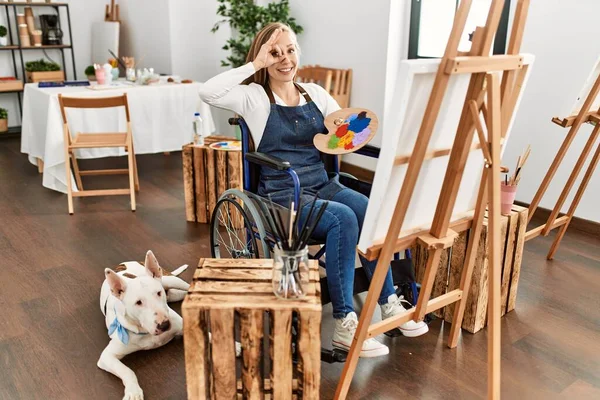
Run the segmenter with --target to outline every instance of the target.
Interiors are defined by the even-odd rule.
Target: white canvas
[[[115,55],[119,56],[119,42],[120,22],[113,22],[101,21],[93,23],[92,38],[92,62],[95,63],[102,64],[106,63],[108,59],[113,58],[109,51],[112,51]]]
[[[577,115],[580,111],[592,88],[600,73],[600,55],[592,70],[586,80],[584,85],[579,94],[574,104],[568,112],[559,117],[567,117]],[[594,100],[590,109],[591,110],[596,110],[600,109],[600,93]]]
[[[379,157],[364,224],[358,246],[361,252],[366,253],[369,247],[382,243],[387,233],[406,173],[409,164],[394,166],[394,159],[399,156],[408,156],[412,153],[441,59],[420,59],[418,60],[406,60],[401,63],[398,79],[399,85],[391,110],[396,110],[385,116],[381,151]],[[449,159],[449,155],[424,161],[402,228],[401,237],[430,228],[432,223]],[[472,74],[457,74],[451,76],[430,141],[427,152],[452,148],[470,79]],[[484,163],[482,151],[472,151],[468,158],[452,216],[452,221],[471,215],[475,206],[479,184]],[[503,148],[510,135],[510,130],[520,101],[521,95],[518,100],[508,129]],[[533,56],[524,54],[524,64],[529,66],[533,61]],[[522,94],[531,70],[530,65],[521,90]],[[477,135],[474,135],[474,143],[478,142]]]

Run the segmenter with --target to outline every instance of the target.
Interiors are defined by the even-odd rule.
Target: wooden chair
[[[333,98],[337,101],[341,108],[348,108],[349,104],[352,81],[352,69],[336,69],[324,67],[317,65],[312,66],[308,65],[303,67],[298,70],[297,81],[300,82],[317,83],[328,91]]]
[[[135,191],[139,191],[139,180],[133,144],[129,110],[126,94],[114,97],[92,98],[84,98],[64,97],[59,94],[58,96],[63,122],[64,143],[68,198],[68,206],[69,214],[73,214],[73,197],[80,197],[110,195],[130,195],[132,212],[136,210]],[[67,119],[66,108],[85,109],[95,109],[121,107],[125,107],[125,112],[127,124],[127,132],[101,133],[84,133],[78,132],[72,138]],[[109,147],[123,147],[128,153],[128,169],[109,169],[80,171],[74,151],[75,149],[92,148],[106,148]],[[116,174],[129,174],[129,188],[118,189],[84,190],[81,176],[92,175],[113,175]],[[71,161],[73,165],[73,170],[77,186],[78,192],[72,192]]]

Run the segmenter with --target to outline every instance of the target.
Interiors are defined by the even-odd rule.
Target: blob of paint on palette
[[[359,108],[346,108],[337,111],[327,116],[325,120],[325,125],[329,133],[326,135],[322,134],[318,134],[314,137],[313,141],[318,150],[324,153],[333,154],[345,154],[354,152],[370,142],[375,135],[378,125],[378,120],[376,115],[370,110]]]

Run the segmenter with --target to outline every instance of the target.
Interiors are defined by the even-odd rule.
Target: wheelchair
[[[210,244],[212,258],[270,258],[276,243],[274,234],[268,229],[271,216],[267,208],[266,199],[257,195],[260,168],[271,168],[287,172],[294,182],[295,209],[299,203],[300,190],[298,178],[290,163],[282,159],[254,151],[254,146],[248,126],[242,118],[229,118],[229,124],[239,126],[241,133],[243,180],[243,190],[229,189],[221,194],[214,208],[210,224]],[[414,305],[417,301],[419,288],[415,281],[410,250],[406,250],[403,260],[396,253],[391,264],[394,283],[398,288],[397,293]],[[370,183],[362,182],[353,176],[339,171],[338,156],[323,154],[322,158],[328,173],[338,174],[340,183],[369,197],[371,187]],[[354,295],[368,290],[370,282],[363,267],[355,268]],[[308,241],[309,248],[320,247],[314,254],[309,254],[309,258],[317,260],[324,269],[326,261],[322,259],[325,252],[325,241],[312,239]],[[326,362],[344,362],[346,353],[336,350],[322,349],[321,359]],[[367,145],[354,153],[375,158],[379,157],[379,148]],[[322,304],[327,304],[331,301],[325,276],[320,279]],[[274,204],[285,215],[289,215],[290,209]],[[399,329],[386,333],[389,337],[399,335]]]

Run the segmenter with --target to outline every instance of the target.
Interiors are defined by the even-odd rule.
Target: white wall
[[[221,65],[221,61],[227,57],[228,53],[222,49],[231,32],[228,24],[222,24],[217,32],[211,33],[212,28],[219,17],[216,13],[218,4],[215,0],[171,0],[169,4],[169,10],[171,29],[171,52],[173,73],[182,77],[203,82],[225,70]],[[216,129],[219,134],[233,135],[233,129],[226,120],[234,115],[228,111],[212,108],[212,113],[215,120]]]
[[[119,2],[120,8],[120,17],[122,21],[120,40],[120,56],[133,56],[136,60],[136,68],[153,67],[156,73],[173,74],[171,39],[171,32],[177,27],[170,24],[170,0],[126,0]]]
[[[551,118],[555,116],[563,117],[564,110],[571,107],[600,53],[600,42],[591,39],[599,36],[600,30],[596,17],[600,12],[600,2],[593,0],[574,0],[567,2],[559,0],[531,1],[529,13],[521,51],[534,54],[536,59],[518,111],[503,162],[513,169],[520,153],[530,144],[532,148],[532,153],[525,167],[517,195],[517,200],[530,203],[568,131],[552,123]],[[564,186],[591,131],[591,126],[586,124],[580,130],[540,205],[546,208],[553,208]],[[600,169],[598,169],[589,184],[585,195],[581,201],[575,215],[585,219],[600,222]],[[566,213],[587,166],[586,163],[562,211]]]

